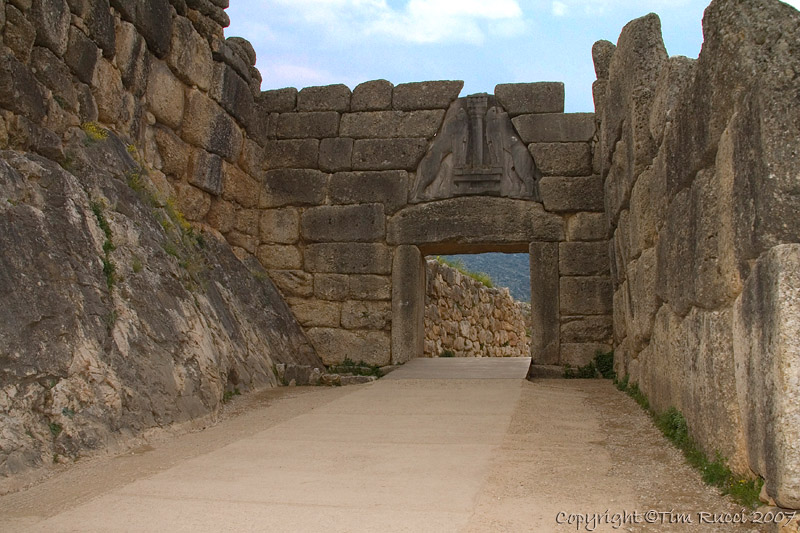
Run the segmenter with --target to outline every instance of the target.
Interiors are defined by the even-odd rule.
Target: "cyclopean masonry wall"
[[[595,131],[593,114],[563,114],[563,83],[498,85],[496,94],[457,98],[463,82],[446,81],[400,84],[379,80],[361,84],[351,92],[344,85],[262,92],[262,108],[270,113],[270,138],[265,147],[263,191],[251,228],[229,230],[230,241],[259,258],[287,299],[324,361],[331,364],[347,357],[375,364],[401,363],[423,354],[424,254],[494,251],[531,252],[534,291],[532,356],[538,364],[585,364],[597,350],[611,349],[611,296],[600,177],[593,175],[591,144]]]
[[[514,300],[506,288],[490,288],[453,268],[430,258],[426,263],[426,296],[424,357],[439,357],[448,350],[454,357],[529,357],[530,351],[525,319],[520,303]]]
[[[706,10],[703,24],[705,41],[698,60],[668,56],[663,44],[658,16],[652,15],[630,22],[622,32],[617,46],[601,41],[593,49],[598,78],[594,88],[601,138],[595,155],[604,177],[606,209],[613,235],[610,250],[614,296],[615,365],[620,376],[626,375],[641,387],[657,411],[675,406],[685,414],[691,435],[710,456],[721,451],[736,472],[751,471],[765,478],[767,492],[781,507],[800,508],[800,294],[800,199],[798,192],[800,160],[800,12],[775,0],[715,0]]]

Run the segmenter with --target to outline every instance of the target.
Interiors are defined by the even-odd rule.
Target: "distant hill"
[[[446,256],[441,256],[449,260],[461,261],[468,270],[476,272],[484,272],[490,276],[496,287],[508,287],[512,296],[517,300],[530,303],[530,277],[529,254],[484,253],[486,254]]]

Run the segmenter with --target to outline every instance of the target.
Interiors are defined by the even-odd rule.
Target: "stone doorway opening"
[[[531,325],[530,316],[529,254],[484,253],[446,256],[430,255],[425,258],[425,295],[423,356],[427,358],[436,357],[529,357]]]

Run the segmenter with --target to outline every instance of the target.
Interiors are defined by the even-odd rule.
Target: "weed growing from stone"
[[[138,257],[134,257],[132,263],[132,271],[135,273],[140,273],[143,269],[143,265],[141,261]]]
[[[51,422],[49,425],[49,429],[51,433],[54,438],[57,438],[63,430],[63,427],[59,424],[55,422]]]
[[[370,365],[362,361],[355,362],[346,357],[342,363],[337,365],[332,365],[328,367],[329,372],[333,373],[363,376],[374,376],[379,378],[383,375],[378,365]]]
[[[475,272],[468,270],[462,261],[458,260],[449,260],[440,256],[436,256],[436,261],[442,264],[450,267],[458,271],[464,275],[481,283],[489,288],[494,288],[494,282],[488,274],[484,272]]]
[[[116,268],[110,257],[111,252],[115,250],[112,238],[112,234],[110,226],[104,214],[102,205],[98,202],[91,202],[90,206],[97,221],[106,238],[103,245],[103,250],[104,254],[102,258],[103,268],[103,272],[106,279],[108,289],[112,292],[115,279]]]
[[[690,465],[699,471],[704,482],[721,490],[723,494],[730,495],[734,501],[741,505],[753,509],[760,505],[759,497],[763,483],[761,479],[746,479],[733,473],[728,466],[726,458],[717,451],[714,460],[710,460],[697,446],[689,433],[688,424],[682,413],[677,408],[671,407],[662,413],[657,413],[650,406],[648,399],[640,390],[637,384],[629,384],[628,375],[621,380],[614,380],[617,388],[631,396],[651,417],[656,425],[668,440],[680,450]]]
[[[235,396],[241,395],[241,391],[237,388],[232,389],[234,390],[228,390],[223,392],[222,402],[223,404],[227,403]]]
[[[616,379],[616,374],[613,369],[613,351],[605,353],[598,351],[595,355],[594,360],[580,367],[573,367],[568,364],[564,365],[564,370],[563,377],[566,379],[593,379],[599,377],[606,379]]]
[[[64,407],[63,409],[62,407],[62,415],[66,416],[69,418],[73,418],[75,414],[74,410],[68,407]]]
[[[86,135],[86,144],[90,144],[93,142],[105,141],[109,135],[109,131],[101,126],[96,122],[86,122],[81,125],[81,128]]]
[[[439,357],[446,358],[450,358],[455,357],[455,353],[451,350],[444,350],[439,356]]]

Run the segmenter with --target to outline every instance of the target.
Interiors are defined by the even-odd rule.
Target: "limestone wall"
[[[598,77],[594,87],[600,138],[595,155],[604,179],[606,210],[613,236],[610,251],[614,297],[614,337],[616,370],[639,384],[657,410],[675,406],[686,414],[691,434],[710,455],[720,451],[737,471],[755,473],[766,478],[767,491],[781,506],[800,507],[800,421],[798,324],[800,309],[792,279],[797,279],[800,248],[800,201],[797,192],[800,163],[800,12],[776,0],[714,0],[706,11],[703,24],[705,41],[698,60],[668,56],[663,44],[658,16],[652,15],[630,22],[622,32],[617,45],[599,41],[593,49]]]
[[[447,350],[457,357],[529,357],[530,351],[525,319],[521,305],[512,298],[508,290],[504,288],[490,288],[453,268],[433,260],[426,260],[426,295],[424,356],[429,357],[439,357]]]

